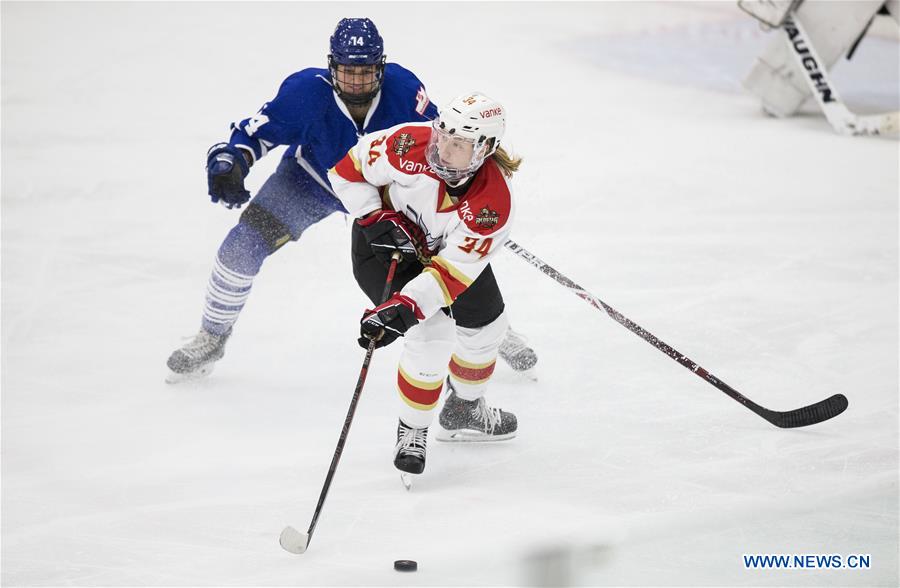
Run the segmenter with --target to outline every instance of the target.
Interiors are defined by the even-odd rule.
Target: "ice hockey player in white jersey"
[[[419,474],[424,470],[427,435],[445,384],[448,392],[439,416],[439,441],[485,441],[509,439],[516,435],[517,423],[514,414],[488,405],[484,396],[496,362],[499,346],[507,328],[503,299],[490,265],[511,230],[514,212],[509,179],[522,163],[499,146],[505,130],[505,111],[499,103],[477,91],[455,98],[433,122],[400,125],[364,136],[328,174],[336,193],[355,221],[352,236],[353,271],[359,285],[377,307],[363,312],[360,343],[365,348],[373,337],[380,348],[403,336],[404,346],[397,372],[400,414],[393,464],[404,473]],[[395,251],[402,253],[388,301],[380,303],[390,260]]]

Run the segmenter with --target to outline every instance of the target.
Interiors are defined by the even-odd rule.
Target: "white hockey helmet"
[[[504,134],[506,125],[505,110],[500,103],[480,92],[474,91],[457,97],[441,110],[439,116],[433,121],[431,137],[426,152],[426,159],[436,175],[449,182],[457,182],[475,173],[486,159],[496,151]],[[471,145],[471,157],[464,161],[448,161],[442,154],[442,147],[449,143],[460,145]]]

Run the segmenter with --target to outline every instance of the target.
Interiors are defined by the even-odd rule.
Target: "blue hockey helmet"
[[[330,52],[328,56],[329,68],[335,91],[347,104],[364,104],[372,100],[380,90],[383,79],[385,61],[383,40],[373,22],[367,18],[345,18],[340,21],[330,39]],[[360,69],[366,73],[354,75],[364,76],[365,83],[354,83],[350,80],[338,79],[338,66],[345,66],[342,71],[358,72]]]

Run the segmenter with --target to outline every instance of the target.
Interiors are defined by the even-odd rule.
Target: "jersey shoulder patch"
[[[425,173],[433,176],[425,158],[425,152],[431,133],[431,126],[427,122],[401,126],[388,135],[385,145],[385,150],[392,167],[408,175],[412,175]]]
[[[479,234],[488,235],[494,233],[506,225],[510,218],[512,210],[512,196],[506,179],[497,165],[492,159],[485,163],[469,189],[469,194],[459,205],[456,212],[469,229]]]

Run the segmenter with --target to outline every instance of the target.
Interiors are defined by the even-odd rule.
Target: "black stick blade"
[[[811,405],[788,411],[782,412],[768,410],[764,418],[776,426],[782,428],[792,428],[803,427],[819,423],[830,419],[844,412],[848,407],[848,399],[842,394],[837,394]]]

